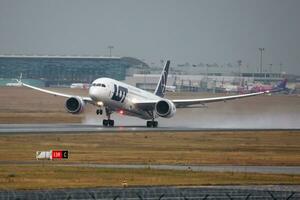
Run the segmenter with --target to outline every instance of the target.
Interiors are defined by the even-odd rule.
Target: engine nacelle
[[[155,111],[158,116],[166,118],[169,118],[175,115],[176,111],[176,107],[173,102],[169,101],[171,100],[163,99],[165,100],[160,100],[160,101],[156,103],[155,107]]]
[[[70,113],[74,114],[78,114],[82,112],[83,112],[85,104],[82,98],[78,97],[71,97],[67,99],[65,105],[66,110]]]

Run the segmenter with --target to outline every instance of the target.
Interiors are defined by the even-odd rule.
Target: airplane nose
[[[93,87],[90,87],[89,92],[89,96],[90,96],[92,100],[97,101],[99,96],[99,94],[97,88]]]

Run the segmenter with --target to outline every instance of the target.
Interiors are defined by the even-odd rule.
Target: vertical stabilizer
[[[164,97],[166,88],[168,72],[169,72],[170,60],[168,60],[165,65],[161,74],[160,79],[158,83],[155,91],[154,94],[160,97]]]
[[[287,81],[287,80],[285,77],[285,79],[279,82],[275,85],[274,90],[283,90],[287,89],[286,87]]]

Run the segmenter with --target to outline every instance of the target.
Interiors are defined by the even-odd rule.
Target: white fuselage
[[[162,99],[162,98],[153,94],[149,92],[118,81],[113,79],[107,78],[101,78],[94,80],[89,90],[89,95],[95,103],[95,105],[108,107],[111,111],[119,112],[125,115],[133,116],[138,117],[144,119],[151,119],[153,114],[135,107],[135,103],[140,102],[146,102],[150,100],[158,101]]]

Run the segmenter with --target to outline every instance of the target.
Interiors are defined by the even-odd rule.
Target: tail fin
[[[164,97],[166,89],[167,80],[168,72],[169,72],[170,60],[168,60],[165,65],[161,74],[161,75],[160,79],[158,83],[155,91],[154,94],[160,97]]]
[[[285,79],[279,82],[275,85],[275,89],[279,89],[282,90],[286,89],[287,80],[285,77]]]
[[[17,81],[17,83],[22,84],[22,72],[19,77],[19,79],[13,79]]]

